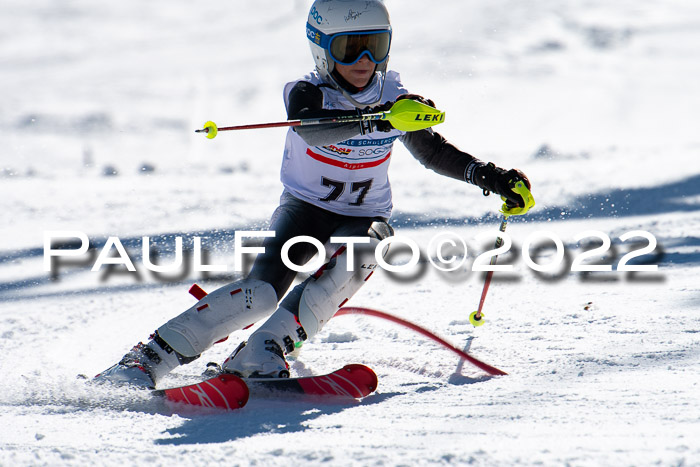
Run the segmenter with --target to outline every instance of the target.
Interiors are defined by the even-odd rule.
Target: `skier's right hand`
[[[400,100],[405,99],[413,100],[429,106],[434,108],[436,107],[434,103],[431,99],[424,98],[423,96],[417,94],[413,94],[407,93],[408,94],[403,94],[398,96],[396,100],[396,101]]]
[[[435,108],[435,104],[431,99],[427,99],[422,96],[415,94],[402,94],[397,97],[395,101],[388,101],[381,105],[376,106],[369,109],[370,113],[376,113],[390,110],[394,103],[397,101],[405,99],[413,100],[432,107]],[[394,128],[388,120],[378,120],[373,122],[377,131],[388,132]]]
[[[394,128],[388,120],[374,120],[372,122],[373,130],[384,132],[388,132],[394,129]],[[370,108],[366,108],[363,112],[368,113],[376,113],[385,112],[390,110],[394,103],[393,101],[388,101],[383,104],[375,106]]]

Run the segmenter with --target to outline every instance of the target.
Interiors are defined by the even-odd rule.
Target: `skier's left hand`
[[[493,192],[499,195],[505,203],[500,211],[507,215],[519,215],[524,214],[536,204],[530,192],[531,186],[530,182],[526,175],[521,171],[517,169],[506,170],[498,167],[492,163],[488,163],[487,165],[479,167],[475,171],[474,183],[485,191],[485,195],[489,192]]]
[[[530,191],[531,187],[529,180],[524,173],[517,169],[512,169],[504,174],[504,178],[509,179],[508,184],[509,189],[501,195],[501,199],[505,202],[500,210],[505,216],[514,215],[521,215],[526,213],[535,205],[535,201]]]

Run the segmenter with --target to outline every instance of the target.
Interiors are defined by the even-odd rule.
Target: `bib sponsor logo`
[[[359,156],[372,156],[383,155],[390,151],[392,147],[388,147],[384,147],[370,148],[357,150]]]
[[[395,136],[387,138],[379,139],[356,139],[347,140],[337,143],[344,146],[356,146],[354,147],[363,146],[380,146],[392,144],[399,136]]]
[[[329,145],[327,146],[323,146],[323,148],[335,153],[343,155],[349,155],[352,151],[352,149],[344,148],[340,148],[334,145]]]

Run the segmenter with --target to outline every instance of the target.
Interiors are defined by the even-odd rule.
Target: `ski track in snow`
[[[398,465],[431,464],[522,465],[700,465],[700,170],[697,126],[700,6],[688,0],[664,2],[543,1],[533,5],[512,0],[478,3],[386,0],[395,26],[390,67],[399,70],[408,89],[432,97],[448,118],[437,130],[468,152],[502,166],[523,168],[532,181],[537,207],[527,216],[509,223],[514,252],[498,260],[515,264],[515,273],[495,277],[485,302],[486,325],[473,329],[466,316],[477,307],[484,276],[474,273],[440,274],[423,259],[422,272],[399,281],[380,271],[348,305],[375,308],[416,322],[510,375],[491,378],[434,343],[392,323],[365,316],[341,316],[331,322],[290,364],[299,376],[331,371],[353,361],[370,365],[379,376],[379,391],[357,402],[252,399],[244,409],[230,413],[177,407],[141,391],[86,384],[77,374],[96,375],[163,322],[194,303],[186,291],[193,281],[210,291],[237,277],[235,272],[203,276],[190,270],[158,278],[141,266],[141,236],[149,235],[163,262],[173,261],[174,237],[202,237],[211,264],[232,264],[234,231],[263,229],[282,189],[277,178],[286,130],[277,129],[225,134],[211,142],[192,132],[208,119],[222,125],[283,120],[282,84],[310,71],[312,63],[302,28],[310,2],[264,1],[233,5],[118,2],[98,7],[84,0],[68,2],[6,0],[0,7],[0,81],[4,89],[0,117],[0,375],[0,465],[290,465]],[[393,226],[425,248],[433,235],[448,231],[468,240],[470,251],[480,251],[474,236],[498,231],[497,200],[459,182],[446,180],[421,168],[398,143],[392,158],[395,208]],[[657,238],[661,253],[640,258],[660,264],[658,273],[535,274],[519,257],[519,248],[530,233],[549,230],[575,255],[577,233],[598,229],[610,236],[618,254],[605,260],[614,265],[630,247],[618,238],[628,231],[647,230]],[[43,235],[46,230],[81,230],[100,248],[110,235],[120,237],[140,272],[90,272],[90,261],[61,266],[53,279],[43,269]],[[207,361],[220,361],[251,331],[241,331],[164,380],[163,387],[197,380]]]

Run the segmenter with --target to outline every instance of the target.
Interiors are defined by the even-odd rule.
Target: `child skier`
[[[387,120],[299,127],[288,130],[280,176],[285,189],[270,222],[275,235],[266,239],[248,277],[225,286],[205,296],[198,303],[158,328],[146,344],[139,343],[119,362],[96,377],[100,380],[129,383],[154,388],[161,377],[180,365],[196,359],[217,341],[266,317],[271,316],[222,363],[221,370],[245,377],[290,377],[285,355],[318,333],[344,303],[361,287],[376,266],[376,258],[353,244],[358,265],[351,264],[350,246],[340,245],[326,265],[286,294],[297,274],[285,266],[281,258],[282,247],[291,237],[310,236],[325,244],[334,237],[361,237],[371,253],[380,241],[394,234],[388,223],[392,207],[388,168],[394,141],[398,139],[425,166],[445,176],[461,180],[504,197],[514,213],[523,214],[534,204],[528,192],[524,197],[511,189],[520,180],[530,188],[528,179],[520,170],[502,170],[491,163],[487,164],[456,148],[431,129],[408,132],[395,130]],[[284,98],[289,119],[319,118],[388,110],[397,99],[411,99],[432,105],[431,101],[405,91],[396,72],[387,70],[392,31],[387,10],[380,0],[315,0],[308,16],[306,30],[316,67],[313,73],[285,85]],[[303,265],[317,253],[316,246],[300,242],[289,248],[288,257],[294,264]]]

